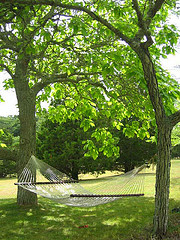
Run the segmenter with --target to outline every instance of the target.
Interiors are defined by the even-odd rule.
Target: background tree
[[[20,134],[20,125],[18,116],[14,116],[2,117],[1,115],[0,120],[0,125],[3,130],[8,132],[14,136],[12,137],[18,137]]]
[[[41,127],[37,134],[37,156],[44,160],[56,168],[70,176],[74,179],[78,179],[78,175],[82,173],[84,174],[89,172],[98,174],[113,169],[113,164],[116,158],[114,157],[108,158],[101,153],[95,160],[90,156],[84,156],[86,152],[84,148],[83,142],[91,139],[92,130],[90,129],[85,132],[80,126],[80,121],[76,120],[74,121],[68,120],[64,123],[53,122],[47,119],[41,125]]]
[[[172,133],[172,155],[173,159],[175,157],[180,157],[180,124],[178,124],[173,128]]]
[[[12,174],[14,177],[16,173],[16,163],[13,161],[4,160],[0,160],[0,178],[3,178],[7,176],[8,174],[11,178]]]
[[[13,116],[8,116],[10,117],[0,117],[0,124],[2,128],[2,133],[0,137],[1,149],[4,153],[3,156],[0,161],[0,177],[5,177],[10,174],[15,174],[16,172],[16,157],[15,159],[16,154],[15,154],[18,150],[19,138],[18,133],[19,135],[19,122],[17,116],[11,117]],[[10,150],[11,154],[8,153],[6,157],[7,150]],[[14,158],[12,158],[13,156],[14,153]],[[9,154],[10,156],[10,158],[9,159]]]
[[[135,136],[131,138],[128,137],[123,134],[123,130],[122,130],[118,132],[119,137],[119,141],[118,144],[120,150],[120,154],[118,158],[116,160],[117,169],[123,169],[125,173],[131,170],[135,167],[139,166],[145,163],[151,163],[152,159],[154,159],[156,154],[157,154],[157,148],[156,143],[154,143],[150,141],[146,138],[142,139],[138,138]]]
[[[180,144],[180,124],[178,124],[173,128],[172,133],[172,147],[176,146],[176,145]]]
[[[51,165],[75,179],[78,179],[78,175],[81,173],[85,174],[89,172],[98,174],[110,169],[110,171],[114,170],[127,172],[131,170],[135,167],[139,166],[150,160],[156,153],[156,143],[147,142],[145,139],[140,139],[135,136],[131,138],[126,137],[123,132],[113,128],[106,118],[96,120],[96,129],[104,127],[109,127],[109,130],[116,139],[116,143],[119,147],[120,151],[119,157],[112,156],[108,157],[101,153],[99,153],[97,159],[92,158],[91,154],[87,154],[87,144],[84,148],[84,142],[94,142],[96,148],[102,148],[102,144],[98,141],[93,141],[94,127],[89,128],[85,132],[80,126],[82,122],[78,120],[68,120],[65,122],[61,123],[49,120],[47,114],[43,114],[46,118],[41,123],[37,132],[37,155]],[[133,126],[139,122],[133,120]],[[128,123],[132,122],[129,118]]]
[[[179,158],[180,156],[180,144],[175,145],[172,149],[172,158]]]

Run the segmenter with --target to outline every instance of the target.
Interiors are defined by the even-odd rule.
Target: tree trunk
[[[134,167],[135,167],[130,158],[127,157],[127,159],[125,159],[124,164],[124,172],[126,173],[134,169]]]
[[[161,239],[163,235],[165,235],[167,231],[168,219],[169,198],[170,178],[170,158],[171,136],[171,132],[170,128],[166,126],[162,125],[161,129],[158,129],[158,157],[156,173],[156,187],[155,204],[154,225],[154,234],[156,235],[157,239]]]
[[[137,52],[141,60],[148,89],[151,102],[153,106],[155,113],[156,122],[158,131],[158,158],[156,174],[156,184],[155,207],[154,221],[153,232],[157,239],[161,239],[162,236],[166,234],[167,230],[168,216],[169,196],[170,176],[170,156],[171,134],[171,125],[167,116],[166,116],[164,108],[161,97],[159,92],[158,83],[154,66],[148,49],[143,47],[138,48]]]
[[[35,103],[36,97],[32,90],[29,86],[26,77],[26,71],[28,62],[28,58],[22,58],[18,60],[17,59],[16,72],[14,79],[15,88],[18,101],[19,112],[20,126],[20,141],[19,158],[17,162],[18,177],[30,158],[31,155],[35,155],[36,145],[36,131],[35,108]],[[33,205],[37,204],[37,195],[20,187],[18,187],[17,203],[20,205]]]
[[[35,155],[36,140],[35,125],[35,108],[32,103],[33,102],[34,102],[32,98],[32,102],[26,103],[28,104],[23,104],[24,106],[19,108],[20,112],[19,117],[20,115],[20,121],[21,125],[20,132],[20,151],[18,163],[18,177],[32,155]],[[18,187],[17,203],[20,205],[36,205],[37,203],[37,195],[20,187]]]
[[[72,162],[72,166],[71,175],[74,180],[78,180],[79,169],[78,168],[75,163],[76,162]]]

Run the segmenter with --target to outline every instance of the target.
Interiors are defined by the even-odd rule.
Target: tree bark
[[[76,162],[72,162],[72,166],[71,175],[74,180],[78,180],[78,176],[79,170],[75,163]]]
[[[18,101],[19,112],[20,126],[20,143],[19,160],[17,163],[18,177],[32,155],[35,155],[36,145],[36,130],[35,109],[35,105],[36,97],[34,93],[28,84],[28,81],[26,77],[27,74],[28,58],[25,56],[17,59],[16,70],[14,78],[14,82]],[[37,195],[20,187],[18,187],[17,202],[20,205],[37,205]]]
[[[153,225],[153,232],[157,239],[161,239],[163,235],[165,235],[167,231],[168,218],[169,198],[170,176],[170,157],[171,137],[171,133],[172,127],[170,122],[170,118],[166,116],[164,108],[161,97],[159,92],[158,83],[156,76],[155,68],[150,56],[148,49],[144,49],[142,46],[135,52],[137,52],[141,60],[144,72],[145,80],[146,80],[150,98],[155,114],[156,121],[158,132],[158,137],[157,141],[158,147],[158,157],[156,173],[156,185],[155,190],[156,188],[155,201],[155,211]]]
[[[156,187],[155,204],[154,225],[154,234],[156,235],[157,239],[161,239],[163,235],[165,235],[167,231],[168,219],[169,200],[170,178],[170,159],[171,137],[171,130],[168,125],[167,122],[166,124],[162,124],[161,128],[158,129],[158,157],[156,173]]]

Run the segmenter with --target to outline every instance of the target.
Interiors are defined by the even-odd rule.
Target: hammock
[[[37,194],[55,201],[59,203],[71,206],[86,207],[95,206],[100,204],[104,204],[119,199],[123,197],[138,197],[144,195],[144,175],[142,171],[146,166],[145,164],[140,167],[136,168],[131,171],[124,174],[96,179],[94,180],[81,181],[79,182],[73,179],[42,161],[38,159],[34,156],[31,157],[27,164],[23,170],[19,177],[19,182],[14,184],[25,189]]]

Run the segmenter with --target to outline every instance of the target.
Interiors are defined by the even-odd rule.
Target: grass
[[[155,170],[149,169],[146,174],[145,187],[145,197],[125,199],[121,199],[114,202],[89,208],[68,207],[48,200],[43,198],[39,198],[39,205],[35,207],[21,207],[16,204],[16,188],[13,184],[17,179],[10,179],[0,180],[0,227],[1,225],[0,239],[5,240],[48,240],[54,238],[58,240],[132,240],[136,239],[143,240],[149,240],[152,226],[152,222],[154,211],[154,196]],[[180,160],[172,160],[171,179],[170,206],[170,218],[169,231],[168,235],[165,239],[172,239],[176,240],[180,239],[180,213],[172,213],[171,210],[176,207],[180,207]],[[88,225],[85,229],[81,226],[85,226]]]

